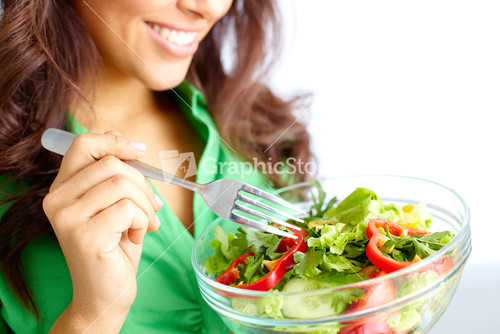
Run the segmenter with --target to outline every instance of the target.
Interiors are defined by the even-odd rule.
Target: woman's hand
[[[159,222],[155,214],[161,207],[161,203],[148,182],[138,171],[121,161],[137,159],[143,155],[145,148],[143,144],[132,142],[111,132],[103,135],[93,134],[84,134],[77,136],[63,159],[59,172],[43,202],[43,208],[55,232],[68,265],[73,285],[73,298],[71,303],[55,323],[51,331],[66,330],[84,330],[90,327],[99,331],[112,332],[119,331],[135,298],[137,289],[136,280],[137,269],[142,250],[142,243],[146,230],[155,231],[159,228]]]

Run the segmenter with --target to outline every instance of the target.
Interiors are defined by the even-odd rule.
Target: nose
[[[231,6],[233,1],[234,0],[177,0],[177,7],[184,11],[187,11],[200,17],[207,20],[218,19],[225,15]]]

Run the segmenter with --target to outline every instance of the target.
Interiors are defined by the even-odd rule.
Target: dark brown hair
[[[41,203],[56,175],[61,159],[41,148],[40,139],[44,130],[49,127],[64,128],[65,110],[75,98],[84,98],[81,88],[84,77],[97,73],[99,55],[89,35],[69,1],[63,0],[3,0],[0,21],[0,160],[0,177],[10,176],[8,182],[23,186],[20,193],[2,193],[0,205],[10,205],[0,222],[0,262],[4,277],[24,305],[37,315],[37,309],[25,280],[26,272],[21,263],[21,252],[31,240],[45,233],[53,233],[50,224],[44,214]],[[261,160],[276,162],[292,156],[306,163],[312,159],[308,135],[304,125],[293,116],[293,111],[306,106],[303,96],[285,100],[276,96],[263,82],[279,50],[279,31],[280,21],[275,2],[269,0],[253,1],[235,0],[227,15],[217,23],[201,44],[188,73],[188,80],[204,93],[208,108],[213,115],[224,139],[246,159],[256,157]],[[234,58],[230,66],[223,64],[221,51],[228,39],[234,49]],[[268,175],[277,187],[286,182],[278,175]],[[307,175],[298,173],[295,180],[303,180]],[[6,189],[7,184],[1,184],[0,189]]]

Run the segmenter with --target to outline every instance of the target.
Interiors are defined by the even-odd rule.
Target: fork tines
[[[263,199],[291,210],[297,214],[305,214],[305,212],[282,199],[276,196],[272,195],[257,188],[245,184],[238,193],[232,209],[237,210],[266,220],[286,227],[293,232],[294,231],[299,231],[300,227],[251,208],[247,206],[237,203],[236,201],[240,201],[276,214],[285,218],[299,222],[303,222],[303,220],[291,214],[246,196],[242,191],[249,193]],[[252,221],[253,227],[284,236],[295,238],[292,234],[287,233],[279,229],[269,225],[255,221],[232,212],[237,215],[241,223],[241,219]]]

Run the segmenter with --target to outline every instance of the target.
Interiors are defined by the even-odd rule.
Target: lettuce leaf
[[[422,202],[418,204],[410,211],[410,214],[412,214],[418,217],[418,221],[416,225],[413,227],[415,228],[428,231],[430,229],[432,221],[431,216],[426,209],[426,203]]]
[[[418,310],[414,307],[410,307],[399,312],[390,317],[387,322],[393,332],[406,332],[418,326],[422,318]]]
[[[337,241],[338,238],[342,232],[342,231],[345,226],[345,224],[338,223],[334,225],[330,224],[325,224],[321,230],[321,235],[318,237],[309,237],[307,241],[307,247],[318,247],[320,246],[324,248],[333,247],[335,243],[343,244],[343,241]]]
[[[346,326],[338,322],[334,323],[315,325],[306,325],[284,326],[278,326],[273,328],[273,332],[280,333],[297,333],[304,334],[302,333],[321,334],[338,334],[341,328]]]
[[[220,226],[215,226],[214,233],[215,238],[210,243],[211,248],[215,251],[213,255],[209,256],[205,264],[208,273],[218,275],[225,271],[228,267],[248,246],[247,244],[243,243],[235,237],[233,233],[226,234]]]
[[[321,233],[319,237],[309,237],[307,241],[308,247],[316,247],[329,248],[331,253],[341,255],[345,253],[350,257],[353,258],[364,254],[364,246],[368,240],[365,232],[366,228],[361,227],[358,225],[353,228],[347,228],[346,224],[338,223],[336,224],[325,224],[321,230]]]
[[[231,297],[232,308],[237,311],[249,315],[265,317],[277,319],[283,319],[284,317],[282,311],[284,299],[284,295],[274,295],[270,294],[260,298]],[[278,290],[274,289],[270,292]]]
[[[227,235],[219,225],[214,228],[214,234],[215,238],[210,243],[211,248],[214,249],[214,254],[210,255],[205,264],[208,273],[213,274],[220,275],[237,257],[246,252],[252,252],[256,253],[256,257],[247,257],[246,262],[249,266],[245,268],[244,276],[251,280],[256,280],[264,275],[263,270],[257,270],[265,257],[273,261],[283,255],[276,252],[280,239],[277,235],[271,234],[266,232],[245,227],[239,227],[237,234],[229,233]],[[260,274],[260,277],[256,277],[255,274]]]
[[[402,297],[408,295],[417,291],[427,286],[437,279],[439,278],[439,274],[432,270],[428,270],[421,273],[416,273],[411,276],[406,277],[403,282],[399,285],[397,289],[398,293],[398,296]]]
[[[365,230],[366,228],[366,223],[371,219],[376,218],[387,219],[393,221],[399,221],[403,215],[403,212],[400,206],[393,203],[387,204],[383,204],[381,198],[376,195],[373,191],[363,188],[357,188],[338,205],[329,209],[324,213],[323,218],[329,220],[334,221],[353,226],[363,223]]]
[[[345,256],[330,253],[324,255],[322,264],[320,265],[322,269],[329,271],[335,270],[338,272],[346,272],[353,273],[357,272],[362,269],[362,263],[358,261],[346,258]]]

